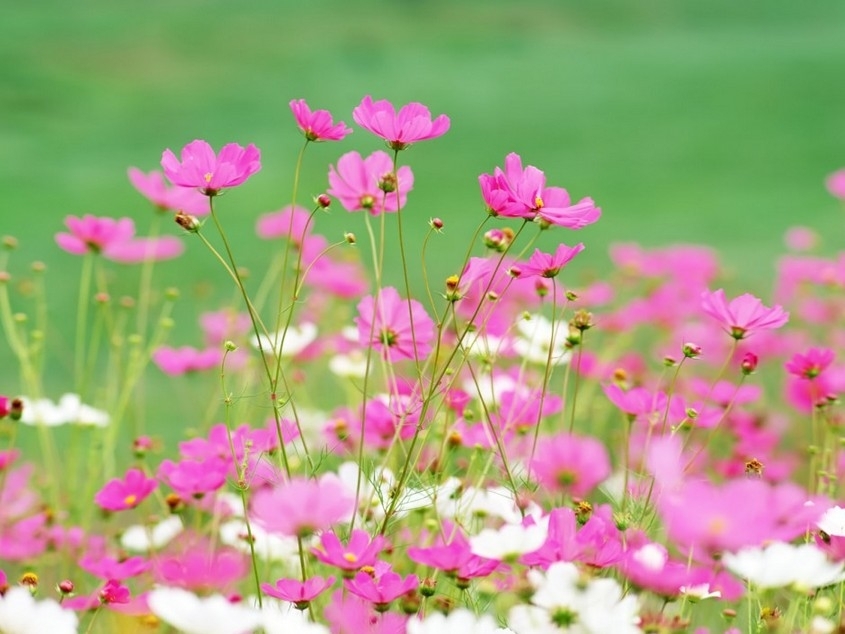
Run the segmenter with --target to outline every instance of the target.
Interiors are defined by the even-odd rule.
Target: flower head
[[[353,111],[353,118],[356,123],[370,132],[384,139],[393,150],[401,150],[418,141],[427,140],[441,136],[449,130],[451,120],[445,115],[440,115],[433,121],[429,109],[420,103],[413,102],[402,106],[397,113],[393,105],[387,100],[373,101],[371,96],[366,96]]]
[[[408,192],[414,187],[414,176],[409,166],[402,166],[393,174],[393,161],[384,151],[377,151],[363,159],[358,152],[349,152],[338,159],[337,166],[330,166],[328,178],[330,187],[327,194],[336,197],[342,206],[349,211],[367,211],[374,216],[387,212],[395,212],[401,207],[405,206]]]
[[[146,173],[132,166],[128,171],[128,176],[131,184],[157,208],[163,211],[182,211],[188,214],[197,215],[204,215],[209,213],[208,201],[198,192],[194,188],[178,187],[171,187],[167,185],[162,172],[158,171],[153,171]]]
[[[385,287],[375,296],[366,296],[358,305],[358,315],[356,322],[361,343],[378,349],[387,360],[394,361],[402,358],[415,359],[423,359],[429,354],[435,333],[434,323],[420,303],[414,300],[403,300],[396,289],[392,287]]]
[[[311,110],[304,99],[290,101],[289,105],[296,121],[297,125],[309,141],[339,141],[352,132],[352,129],[348,128],[343,121],[334,124],[330,111],[324,110]]]
[[[163,152],[161,162],[165,174],[172,183],[179,186],[196,188],[206,196],[215,196],[223,189],[233,187],[243,183],[253,174],[260,170],[260,152],[252,143],[245,148],[235,143],[226,144],[217,155],[209,144],[202,140],[194,140],[181,150],[181,161],[168,149]]]
[[[771,308],[764,306],[760,299],[747,293],[739,296],[728,302],[722,289],[713,292],[703,291],[702,296],[702,310],[708,315],[719,321],[732,337],[738,340],[743,339],[759,330],[770,329],[776,329],[784,325],[788,321],[789,315],[779,304]]]
[[[804,589],[817,588],[839,583],[845,579],[845,563],[834,564],[828,561],[825,553],[812,543],[803,544],[796,546],[782,542],[774,542],[765,547],[745,548],[736,553],[725,553],[722,560],[725,566],[733,573],[760,588],[772,588],[794,586]]]
[[[189,591],[180,588],[160,587],[151,591],[147,598],[150,611],[159,618],[186,634],[242,634],[258,627],[261,622],[260,614],[247,606],[231,603],[220,595],[201,598]]]
[[[82,217],[68,216],[64,221],[70,233],[58,233],[55,237],[56,242],[60,248],[75,255],[83,255],[89,252],[107,254],[109,250],[117,247],[133,238],[135,231],[134,222],[129,218],[116,219],[108,217],[98,217],[91,215],[86,215]]]
[[[548,254],[536,249],[528,261],[520,266],[522,276],[540,276],[548,278],[556,277],[564,266],[570,262],[577,254],[584,250],[585,246],[581,242],[572,248],[562,243],[558,245],[554,254]]]
[[[154,491],[158,484],[156,480],[148,477],[139,468],[128,469],[123,479],[116,478],[111,480],[98,491],[94,499],[95,503],[103,509],[111,511],[120,511],[135,508]]]

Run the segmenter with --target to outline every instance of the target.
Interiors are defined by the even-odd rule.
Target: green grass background
[[[365,93],[400,104],[415,99],[452,118],[452,129],[444,138],[416,145],[401,156],[416,172],[416,187],[404,212],[413,252],[430,216],[442,216],[447,226],[432,252],[432,278],[438,281],[456,270],[471,232],[484,214],[476,175],[494,169],[511,150],[545,170],[550,184],[566,186],[576,197],[591,195],[605,210],[601,222],[575,235],[559,230],[543,242],[584,240],[588,247],[572,273],[608,270],[607,247],[615,241],[637,241],[649,246],[702,241],[718,248],[734,278],[732,286],[767,294],[785,228],[804,223],[823,233],[829,252],[841,246],[842,208],[824,191],[823,177],[845,163],[845,3],[839,1],[623,0],[502,2],[498,0],[291,1],[117,1],[0,1],[0,234],[16,235],[21,245],[12,268],[17,279],[26,278],[29,260],[46,262],[52,315],[62,355],[52,379],[67,388],[66,371],[80,261],[56,248],[52,237],[68,214],[130,215],[142,231],[152,213],[125,178],[126,167],[156,168],[162,151],[201,137],[218,146],[226,142],[256,143],[263,152],[263,171],[219,201],[221,213],[244,265],[259,274],[268,261],[271,245],[254,246],[253,229],[257,215],[289,203],[294,161],[302,141],[288,110],[287,101],[301,97],[351,123],[351,111]],[[217,307],[232,292],[214,260],[193,241],[185,257],[159,268],[159,283],[183,289],[174,343],[199,343],[192,331],[195,311]],[[311,146],[303,172],[300,203],[325,189],[327,166],[346,150],[372,151],[383,146],[359,129],[343,143]],[[317,228],[333,238],[350,229],[363,237],[361,218],[336,206]],[[8,348],[0,345],[0,362],[11,368]]]

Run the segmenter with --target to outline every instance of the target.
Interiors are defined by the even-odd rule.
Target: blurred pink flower
[[[300,206],[288,205],[278,211],[264,214],[260,216],[256,224],[256,234],[263,239],[272,239],[280,237],[288,237],[294,245],[300,246],[310,233],[309,223],[311,214],[308,210]]]
[[[390,102],[386,100],[373,101],[368,94],[353,111],[353,120],[363,128],[384,139],[393,150],[401,150],[416,142],[435,138],[443,135],[450,129],[450,119],[445,115],[440,115],[433,121],[429,109],[420,103],[414,102],[402,106],[398,113]]]
[[[304,99],[292,100],[289,104],[297,124],[309,141],[338,141],[353,132],[344,122],[340,121],[335,125],[331,113],[326,110],[311,111]]]
[[[148,478],[142,470],[135,468],[128,470],[122,479],[115,478],[106,483],[96,494],[94,500],[97,505],[106,510],[117,511],[132,509],[139,505],[158,486],[158,482],[152,478]]]
[[[845,169],[841,169],[830,175],[826,180],[826,185],[829,192],[836,197],[845,200]]]
[[[184,460],[178,463],[166,460],[161,463],[158,472],[158,477],[167,484],[185,501],[195,498],[199,499],[208,493],[218,490],[225,484],[228,471],[231,460],[226,460],[216,455],[202,461]]]
[[[558,245],[554,254],[548,254],[536,249],[534,253],[530,257],[527,263],[520,263],[521,275],[525,277],[538,276],[550,278],[556,277],[564,266],[570,262],[577,254],[584,250],[585,246],[581,242],[572,248],[562,243]]]
[[[334,532],[324,532],[320,537],[320,544],[310,551],[322,562],[340,569],[347,576],[365,566],[373,566],[379,554],[387,545],[386,539],[381,534],[371,538],[368,532],[360,529],[354,529],[350,535],[345,547]]]
[[[575,498],[583,498],[610,475],[611,467],[607,450],[602,442],[592,437],[582,437],[564,433],[542,439],[529,466],[531,472],[545,491],[552,495],[563,494]]]
[[[81,568],[92,575],[104,580],[112,579],[120,581],[137,576],[145,572],[150,568],[150,564],[145,558],[138,556],[130,557],[120,560],[107,556],[99,556],[88,553],[80,558],[78,563]]]
[[[198,188],[201,193],[207,196],[215,196],[223,189],[240,185],[261,168],[259,150],[251,144],[245,148],[235,143],[226,144],[217,155],[209,144],[202,140],[194,140],[181,150],[181,161],[168,149],[163,152],[161,162],[166,177],[177,186]]]
[[[198,216],[210,213],[207,199],[193,188],[179,187],[169,187],[165,181],[163,172],[153,171],[146,173],[132,166],[128,171],[128,176],[131,183],[135,188],[160,210],[167,211],[179,211]]]
[[[355,319],[361,344],[378,349],[387,360],[394,361],[404,358],[413,359],[423,359],[429,354],[435,333],[434,323],[417,300],[403,300],[396,289],[392,287],[385,287],[375,296],[366,296],[358,305],[358,315]]]
[[[83,255],[89,252],[107,254],[110,249],[114,249],[133,238],[135,230],[134,223],[130,218],[115,219],[108,217],[98,217],[91,215],[86,215],[81,218],[74,216],[68,216],[64,221],[71,233],[57,233],[55,239],[59,247],[66,251],[75,255]]]
[[[318,576],[313,576],[303,582],[296,579],[279,579],[274,584],[262,583],[260,587],[267,596],[293,603],[299,609],[305,609],[311,601],[333,585],[336,577],[330,576],[325,579]]]
[[[371,215],[376,216],[384,212],[395,212],[401,207],[405,206],[408,192],[413,188],[414,178],[410,166],[401,166],[394,177],[392,159],[384,151],[375,151],[364,160],[358,152],[346,153],[338,159],[337,167],[330,165],[328,178],[330,187],[328,194],[337,198],[343,207],[349,211],[367,210]]]
[[[352,579],[345,580],[345,587],[353,594],[373,603],[377,610],[385,608],[394,600],[405,594],[415,590],[419,585],[419,580],[417,576],[412,574],[403,579],[399,574],[392,571],[389,565],[379,561],[375,566],[375,570],[373,576],[367,572],[360,572]]]
[[[252,504],[252,514],[257,523],[268,531],[282,535],[304,537],[318,531],[328,530],[335,523],[348,520],[354,511],[355,500],[348,493],[338,478],[333,475],[327,475],[317,480],[310,480],[303,478],[294,478],[272,489],[261,489],[254,494]]]
[[[248,570],[248,564],[244,554],[231,548],[222,547],[202,541],[198,541],[179,553],[158,558],[155,563],[154,575],[157,582],[167,586],[174,586],[197,591],[215,591],[219,592],[231,587],[244,577]]]
[[[222,350],[215,348],[209,348],[201,350],[188,346],[184,346],[177,348],[166,346],[161,346],[154,351],[152,357],[153,362],[166,374],[173,376],[187,373],[212,369],[220,366],[223,356]]]
[[[104,257],[113,261],[126,264],[134,264],[149,261],[163,261],[179,257],[184,251],[184,245],[181,239],[174,236],[160,236],[155,238],[144,237],[132,238],[124,242],[115,243],[103,252]]]
[[[742,339],[752,334],[756,331],[766,329],[776,329],[782,326],[788,321],[789,315],[779,304],[770,308],[763,305],[760,299],[750,294],[743,294],[733,299],[728,303],[723,289],[719,289],[714,292],[703,291],[702,296],[702,309],[704,313],[719,321],[729,334],[737,340]]]
[[[831,365],[835,357],[835,353],[832,349],[826,348],[810,348],[805,354],[797,353],[789,360],[785,364],[785,369],[791,374],[797,377],[811,380],[815,379],[827,368]]]

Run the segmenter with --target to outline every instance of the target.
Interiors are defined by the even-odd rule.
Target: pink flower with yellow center
[[[134,468],[127,471],[123,479],[116,478],[109,481],[95,496],[94,500],[97,505],[108,511],[119,511],[131,509],[137,506],[152,493],[159,484],[154,478],[148,478],[142,470]]]
[[[217,155],[209,144],[202,140],[194,140],[181,150],[181,161],[168,149],[162,153],[161,165],[167,178],[174,184],[183,187],[195,187],[203,194],[210,197],[219,194],[221,190],[240,185],[261,168],[259,151],[252,143],[245,148],[235,143],[226,144]]]

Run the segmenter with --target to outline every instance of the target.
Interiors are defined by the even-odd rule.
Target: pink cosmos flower
[[[334,532],[324,532],[320,537],[320,544],[312,549],[312,553],[322,562],[340,569],[346,577],[351,577],[353,572],[359,570],[365,566],[373,566],[379,553],[387,546],[387,540],[379,534],[373,538],[364,530],[354,529],[345,547]]]
[[[759,330],[780,328],[788,321],[789,315],[779,304],[771,308],[764,306],[760,299],[750,294],[744,294],[727,302],[723,288],[713,292],[703,291],[702,296],[702,310],[708,315],[719,321],[731,336],[737,340],[742,339]]]
[[[367,346],[371,346],[380,351],[387,360],[392,362],[403,358],[414,359],[423,359],[429,354],[435,334],[434,322],[430,318],[421,304],[415,300],[407,300],[403,300],[396,289],[392,287],[385,287],[375,296],[366,296],[358,305],[358,315],[355,319],[361,344]]]
[[[829,192],[836,197],[845,200],[845,169],[842,169],[835,172],[828,177],[826,181],[826,185]]]
[[[304,99],[292,100],[289,104],[297,124],[309,141],[339,141],[352,132],[341,120],[335,125],[331,113],[326,110],[311,111]]]
[[[79,565],[82,569],[99,578],[106,580],[114,580],[121,581],[142,574],[150,568],[150,563],[142,557],[136,556],[120,560],[107,556],[98,556],[90,554],[84,554],[79,561]]]
[[[381,562],[377,562],[373,576],[367,572],[360,572],[352,579],[345,580],[345,585],[348,590],[355,595],[373,603],[377,610],[384,610],[394,600],[405,594],[414,590],[419,586],[419,580],[417,576],[412,574],[403,579],[398,573],[393,572],[388,564]]]
[[[0,419],[5,418],[10,413],[9,404],[9,400],[7,396],[0,395]]]
[[[130,218],[115,219],[107,217],[97,217],[90,214],[83,217],[69,216],[64,221],[70,232],[56,234],[55,239],[59,247],[66,251],[75,255],[83,255],[89,252],[108,254],[109,250],[117,248],[133,238],[135,230],[134,223]]]
[[[544,253],[537,249],[527,262],[520,265],[521,275],[525,277],[538,276],[549,278],[556,277],[564,266],[570,262],[577,254],[584,250],[584,246],[582,242],[572,247],[561,243],[557,248],[554,254],[550,254]]]
[[[445,115],[440,115],[433,121],[429,109],[420,103],[413,102],[402,106],[398,113],[390,102],[386,100],[373,101],[368,94],[353,111],[353,118],[356,123],[370,132],[384,139],[393,150],[403,150],[413,143],[442,136],[450,129],[450,119]]]
[[[544,173],[536,167],[530,165],[523,169],[521,158],[518,154],[512,153],[505,158],[505,169],[496,168],[493,174],[482,174],[479,179],[483,197],[490,213],[497,216],[520,218],[539,221],[572,229],[578,229],[597,221],[601,215],[601,211],[590,198],[585,198],[573,205],[567,190],[557,187],[547,187]]]
[[[128,470],[123,479],[112,479],[97,492],[94,499],[95,503],[102,508],[109,511],[120,511],[135,508],[158,487],[158,482],[152,478],[148,478],[141,469],[134,468]]]
[[[196,591],[219,591],[232,587],[245,576],[249,568],[244,554],[231,548],[218,547],[203,541],[190,545],[184,552],[159,558],[155,564],[154,576],[157,582],[167,586],[175,586]]]
[[[161,346],[154,351],[152,358],[153,362],[166,374],[173,376],[216,368],[220,366],[224,353],[218,348],[209,348],[201,350],[188,346],[174,348],[167,346]]]
[[[304,582],[294,579],[278,579],[275,584],[262,583],[261,588],[265,595],[293,603],[297,609],[306,609],[309,603],[333,585],[336,577],[330,576],[325,579],[315,575]]]
[[[183,253],[185,248],[182,240],[174,236],[160,236],[154,238],[144,237],[132,238],[124,242],[117,243],[109,247],[103,254],[107,259],[124,264],[135,264],[147,261],[163,261],[177,258]]]
[[[387,212],[395,212],[401,207],[405,206],[408,192],[414,187],[414,176],[409,166],[401,166],[394,177],[392,159],[384,151],[375,151],[364,160],[358,152],[349,152],[338,159],[337,166],[330,165],[328,179],[330,187],[327,193],[337,199],[347,211],[358,211],[365,210],[374,216]]]
[[[229,309],[224,309],[219,311],[202,313],[199,319],[199,324],[205,335],[205,342],[210,346],[222,344],[228,339],[239,340],[251,331],[251,321],[248,313],[239,313]]]
[[[261,489],[254,494],[252,504],[252,514],[257,522],[268,531],[284,535],[305,537],[316,531],[327,530],[337,522],[348,520],[354,510],[354,499],[335,475],[327,475],[318,480],[309,480],[302,478],[295,478],[272,489]]]
[[[294,245],[300,246],[305,239],[310,233],[310,211],[300,206],[293,206],[289,205],[278,211],[265,214],[259,217],[256,226],[256,234],[263,239],[272,239],[280,237],[288,237]]]
[[[559,434],[549,438],[544,438],[538,445],[538,449],[530,465],[530,470],[546,491],[552,494],[562,493],[575,498],[583,498],[610,475],[610,461],[604,444],[595,438],[574,436],[569,434]]]
[[[785,365],[785,369],[791,374],[800,378],[811,380],[815,379],[827,368],[831,365],[835,357],[835,352],[828,348],[811,348],[804,354],[796,353]]]
[[[176,158],[172,151],[168,149],[163,152],[161,162],[166,176],[174,185],[197,188],[203,194],[210,197],[216,195],[223,189],[237,186],[243,183],[253,174],[260,170],[260,152],[252,143],[245,148],[235,143],[226,144],[217,155],[208,143],[202,140],[194,140],[183,148],[181,154],[181,161]]]
[[[165,211],[182,211],[188,214],[199,216],[210,213],[207,199],[193,188],[171,187],[165,182],[163,173],[159,171],[145,173],[134,167],[128,169],[129,180],[134,187],[160,210]]]
[[[161,463],[158,472],[159,478],[170,486],[183,500],[196,499],[202,498],[205,494],[213,492],[219,489],[225,484],[230,462],[222,458],[215,456],[202,461],[184,460],[178,463],[166,460]]]

